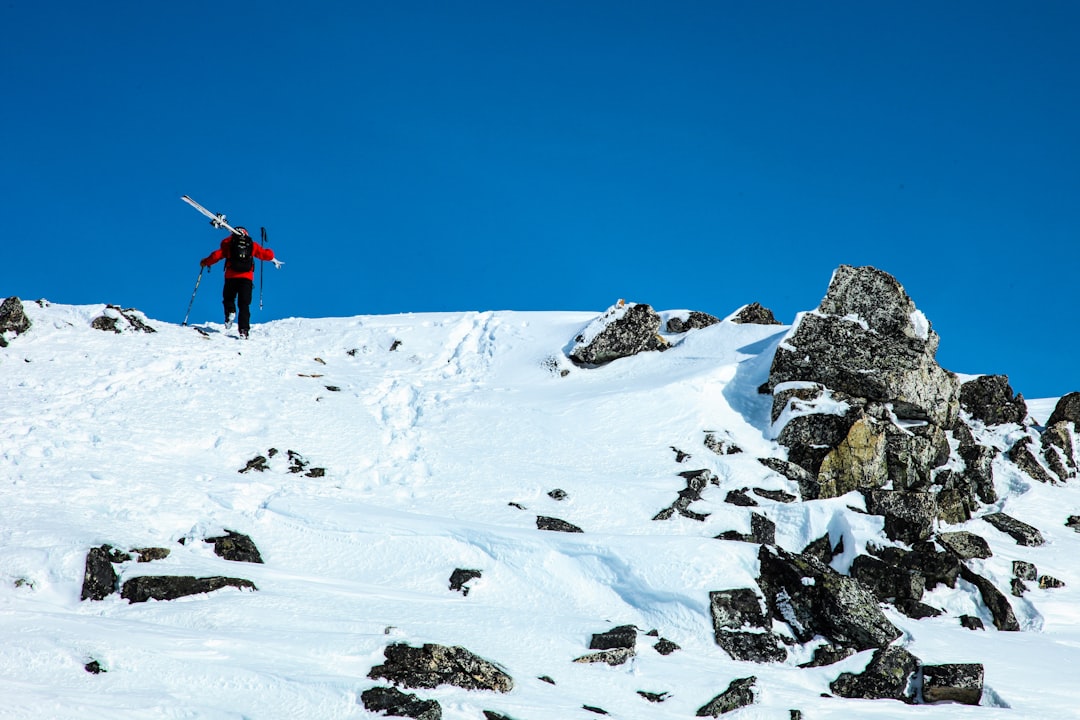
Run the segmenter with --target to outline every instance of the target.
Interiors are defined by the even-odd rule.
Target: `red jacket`
[[[203,265],[210,266],[223,259],[228,259],[231,235],[222,240],[220,247],[202,261]],[[272,249],[264,247],[252,240],[254,258],[260,260],[273,260],[275,256]],[[234,272],[227,261],[225,267],[225,278],[237,278],[254,279],[254,265],[247,273]]]

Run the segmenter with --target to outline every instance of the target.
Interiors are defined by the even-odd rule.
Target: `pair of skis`
[[[216,214],[206,208],[187,195],[183,195],[181,199],[202,214],[210,219],[210,224],[216,228],[229,230],[233,234],[240,234],[237,230],[227,223],[226,214]],[[200,266],[200,272],[195,285],[182,326],[186,326],[195,297],[200,283],[204,268]],[[260,260],[260,280],[259,309],[263,310],[263,287],[264,261]],[[268,245],[266,228],[261,226],[261,240],[264,247]]]

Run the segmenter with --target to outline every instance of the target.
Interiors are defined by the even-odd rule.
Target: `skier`
[[[221,259],[226,259],[223,293],[223,302],[226,328],[231,327],[233,317],[236,313],[239,304],[239,313],[237,317],[238,330],[241,337],[248,338],[250,323],[250,304],[252,296],[255,259],[272,261],[279,268],[280,264],[275,258],[273,250],[256,243],[249,235],[245,227],[237,226],[234,233],[222,240],[220,247],[200,262],[201,267],[210,267]]]

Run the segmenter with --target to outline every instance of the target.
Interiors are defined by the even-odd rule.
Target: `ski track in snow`
[[[757,546],[713,540],[720,531],[749,529],[748,510],[723,502],[728,491],[751,486],[795,492],[794,485],[754,460],[778,451],[769,434],[769,399],[756,393],[786,328],[722,324],[674,338],[676,347],[589,370],[572,369],[562,350],[597,314],[482,312],[287,320],[253,326],[251,341],[241,341],[216,324],[197,331],[151,320],[159,333],[105,333],[88,328],[103,306],[26,306],[35,327],[0,352],[0,486],[0,685],[6,718],[367,718],[358,699],[387,642],[459,644],[506,667],[517,683],[510,694],[471,693],[448,686],[415,693],[441,701],[444,718],[478,719],[488,709],[523,720],[596,717],[581,705],[600,706],[617,718],[687,718],[736,678],[757,675],[764,690],[759,704],[738,713],[741,720],[785,718],[796,707],[808,718],[1071,718],[1080,699],[1069,670],[1080,662],[1080,577],[1074,569],[1080,536],[1061,526],[1060,507],[1080,507],[1077,489],[1035,486],[1005,466],[998,477],[1004,506],[1045,531],[1046,548],[1020,548],[1002,535],[981,571],[1007,585],[1013,559],[1027,560],[1068,583],[1062,590],[1034,590],[1012,604],[1030,633],[997,633],[970,591],[937,589],[929,602],[984,618],[991,630],[973,634],[944,619],[915,621],[887,611],[924,662],[984,662],[988,689],[982,708],[821,699],[840,670],[860,671],[867,652],[828,668],[798,669],[806,649],[784,664],[763,666],[732,661],[712,640],[708,592],[755,585]],[[253,580],[259,591],[225,590],[170,602],[79,601],[86,551],[105,542],[121,549],[157,546],[172,550],[164,561],[120,565],[122,581],[141,574],[226,575]],[[790,506],[763,500],[755,510],[775,521],[779,545],[796,551],[825,533],[845,543],[840,570],[881,535],[881,518],[851,511],[852,497]],[[622,667],[573,664],[587,649],[590,634],[629,623],[677,642],[683,649],[664,658],[640,635],[637,656]],[[678,472],[707,468],[720,478],[692,507],[707,519],[651,520],[686,486]],[[251,535],[265,558],[263,566],[221,561],[203,539],[227,529]],[[723,432],[746,451],[741,455],[716,456],[703,445],[705,431]],[[481,569],[467,596],[448,590],[448,577],[455,567]],[[585,529],[576,534],[537,531],[537,515],[555,516]],[[268,458],[268,470],[239,472],[257,454]],[[637,690],[671,693],[663,704],[646,703]],[[1030,400],[1033,414],[1045,419],[1054,403]],[[92,658],[109,670],[93,676],[82,668]],[[288,451],[299,454],[308,466],[293,473]],[[678,464],[673,447],[691,456]]]

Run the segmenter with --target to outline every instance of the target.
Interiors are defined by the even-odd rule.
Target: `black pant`
[[[236,313],[236,303],[239,303],[239,312],[237,316],[237,323],[239,332],[246,335],[249,330],[250,320],[250,306],[253,288],[253,281],[245,278],[225,278],[223,293],[223,304],[226,315]]]

